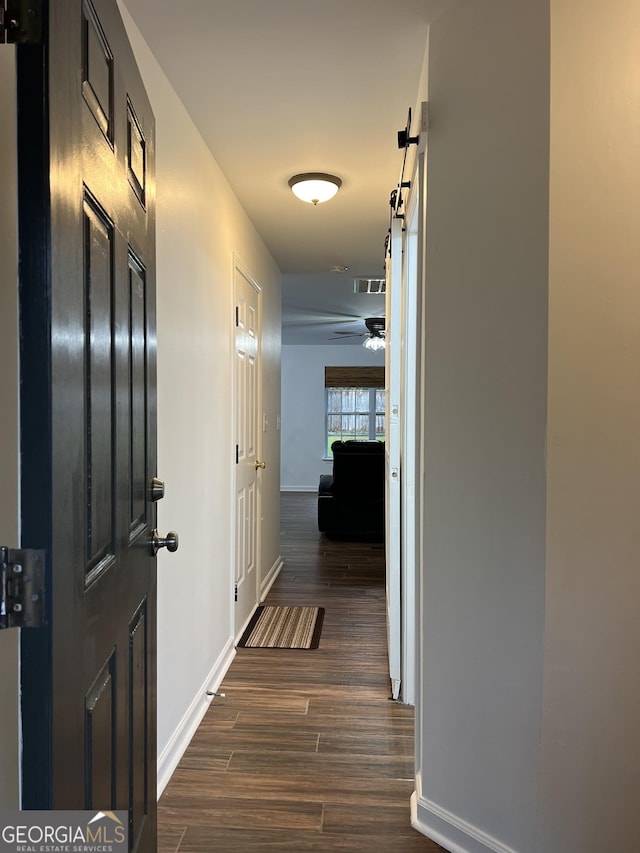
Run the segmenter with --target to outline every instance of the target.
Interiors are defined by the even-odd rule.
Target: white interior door
[[[239,637],[258,604],[259,586],[260,486],[259,480],[262,462],[259,457],[261,432],[259,428],[260,396],[260,337],[261,333],[260,288],[237,262],[234,269],[235,303],[235,444],[235,561],[234,573],[235,595],[235,636]]]
[[[393,699],[399,699],[402,680],[401,657],[402,642],[401,591],[401,473],[400,461],[401,429],[400,407],[402,364],[402,306],[403,224],[401,219],[393,219],[386,268],[386,349],[385,356],[386,402],[385,462],[386,466],[386,596],[389,669]]]

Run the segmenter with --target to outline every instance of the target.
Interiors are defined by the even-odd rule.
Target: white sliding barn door
[[[395,700],[399,698],[403,676],[401,662],[402,647],[401,586],[401,494],[400,461],[401,427],[400,409],[402,362],[402,295],[403,231],[401,219],[393,219],[389,249],[386,261],[386,338],[385,367],[386,401],[385,454],[386,476],[386,602],[389,667],[392,695]]]
[[[408,704],[415,704],[416,595],[421,521],[420,482],[420,449],[418,437],[418,427],[420,410],[421,354],[420,318],[421,308],[421,278],[419,274],[420,179],[418,166],[411,182],[411,188],[405,210],[405,233],[403,265],[402,313],[401,474],[401,533],[402,665],[403,679],[402,700]]]

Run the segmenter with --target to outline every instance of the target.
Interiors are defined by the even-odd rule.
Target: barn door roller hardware
[[[401,149],[405,149],[414,144],[418,144],[420,140],[420,135],[414,136],[410,136],[410,131],[412,116],[412,111],[409,107],[407,122],[405,128],[397,132],[398,148]]]
[[[397,132],[398,149],[407,149],[410,145],[419,144],[420,140],[420,132],[427,132],[429,128],[429,106],[428,102],[421,102],[420,131],[417,136],[410,136],[410,131],[412,120],[412,111],[409,107],[408,114],[407,123],[404,129]]]
[[[42,40],[42,33],[43,5],[42,0],[0,0],[0,43],[15,44],[39,44]]]
[[[0,629],[15,627],[41,627],[44,623],[44,580],[45,552],[41,550],[23,549],[11,549],[0,545]]]

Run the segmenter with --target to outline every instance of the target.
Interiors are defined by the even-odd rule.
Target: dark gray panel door
[[[154,119],[114,0],[58,0],[45,5],[45,44],[18,48],[21,293],[22,462],[22,546],[47,549],[48,627],[22,632],[23,746],[23,808],[128,809],[133,850],[155,851],[156,734],[155,665],[155,560],[149,543],[155,519],[150,487],[156,464],[154,213]]]

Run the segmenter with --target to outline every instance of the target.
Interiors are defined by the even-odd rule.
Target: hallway
[[[316,494],[282,493],[282,555],[286,564],[266,600],[270,604],[310,604],[327,608],[318,651],[239,650],[220,689],[227,698],[215,698],[159,803],[159,853],[249,853],[261,850],[288,851],[394,851],[413,853],[443,850],[409,827],[409,799],[413,789],[413,709],[388,701],[389,685],[386,655],[384,545],[343,543],[320,539],[316,526]]]

